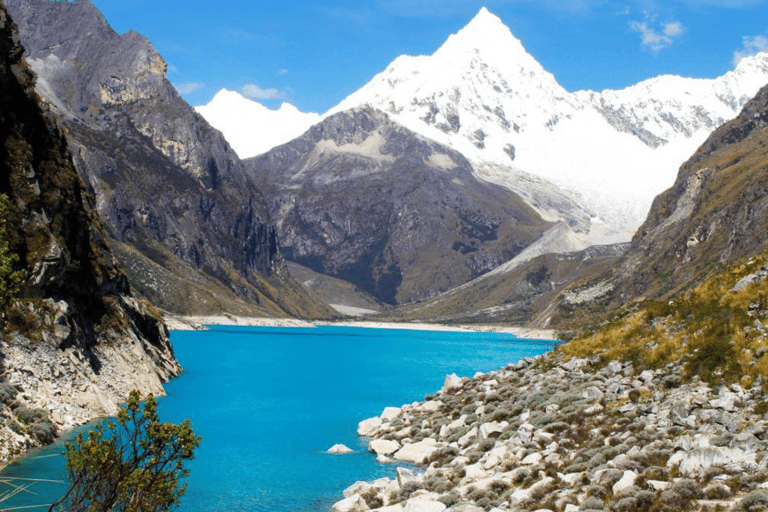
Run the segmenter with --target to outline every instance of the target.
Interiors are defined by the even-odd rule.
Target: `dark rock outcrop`
[[[318,271],[347,280],[383,301],[392,304],[426,298],[468,281],[510,259],[535,240],[550,226],[518,196],[502,187],[480,181],[473,176],[470,164],[461,154],[418,135],[392,121],[385,113],[369,108],[360,108],[333,115],[310,129],[301,137],[260,156],[245,161],[249,171],[268,198],[270,212],[276,224],[287,258]]]
[[[10,205],[6,228],[10,250],[19,256],[19,266],[28,272],[21,299],[5,314],[0,359],[5,388],[13,391],[0,412],[0,459],[38,442],[50,442],[57,428],[66,428],[115,411],[131,389],[162,394],[162,383],[182,370],[174,358],[166,328],[153,306],[133,297],[126,276],[107,245],[107,236],[96,211],[95,204],[74,167],[65,138],[35,92],[35,78],[24,59],[15,26],[0,3],[0,192],[8,197]],[[13,417],[31,408],[35,421],[21,421],[29,427],[21,428]]]
[[[322,306],[315,306],[298,284],[289,277],[281,256],[276,234],[260,192],[248,178],[239,159],[220,133],[209,126],[178,94],[165,76],[166,64],[147,39],[132,30],[121,35],[115,33],[91,1],[7,0],[9,10],[19,24],[20,36],[29,54],[28,59],[38,78],[37,89],[60,120],[77,168],[97,200],[97,207],[112,238],[139,249],[142,255],[167,268],[177,259],[224,284],[242,298],[258,304],[271,313],[310,316],[329,312]],[[143,293],[170,309],[178,304],[142,275],[131,275]],[[194,300],[186,305],[195,313]]]

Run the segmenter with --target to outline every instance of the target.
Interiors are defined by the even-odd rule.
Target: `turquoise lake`
[[[186,372],[166,385],[168,396],[160,399],[161,420],[177,422],[190,417],[195,432],[203,437],[195,458],[190,464],[189,486],[179,511],[253,511],[274,512],[329,511],[333,503],[343,498],[342,491],[357,480],[370,480],[385,476],[394,477],[396,466],[379,464],[356,435],[357,422],[380,413],[387,406],[397,406],[419,400],[441,388],[446,374],[467,376],[498,369],[521,358],[546,352],[553,347],[553,341],[519,339],[507,334],[424,331],[326,326],[314,328],[269,328],[213,327],[210,331],[171,332],[175,351]],[[2,476],[45,479],[62,478],[64,467],[60,444],[33,452],[19,464],[7,467]],[[1,507],[23,506],[53,501],[65,490],[61,484],[36,483],[29,489],[37,494],[23,493]],[[327,455],[325,449],[342,442],[357,452],[349,455]]]

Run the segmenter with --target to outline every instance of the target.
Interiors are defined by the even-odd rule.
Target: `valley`
[[[764,396],[768,389],[768,291],[768,53],[757,51],[735,58],[731,70],[713,79],[662,74],[620,89],[568,91],[525,47],[503,21],[485,7],[426,56],[402,55],[322,114],[298,110],[284,91],[255,86],[220,90],[208,104],[192,108],[172,78],[180,71],[137,31],[116,32],[92,0],[0,0],[0,360],[0,461],[4,462],[96,418],[114,415],[131,388],[162,396],[164,384],[184,371],[171,346],[170,334],[220,326],[205,334],[211,365],[231,346],[270,334],[275,361],[250,351],[234,381],[247,388],[251,358],[277,372],[293,370],[289,339],[306,337],[304,350],[313,355],[294,376],[311,381],[336,364],[312,339],[334,331],[334,350],[352,352],[370,367],[376,407],[385,404],[373,355],[396,364],[387,346],[407,348],[407,336],[432,340],[420,366],[466,337],[518,332],[515,343],[536,345],[536,335],[558,338],[554,346],[471,377],[448,376],[442,389],[412,404],[389,403],[383,413],[359,424],[357,443],[384,464],[410,463],[373,482],[357,482],[321,506],[340,512],[429,512],[763,510],[768,504],[768,424]],[[333,400],[369,391],[347,381]],[[664,30],[670,42],[685,32],[673,22]],[[482,353],[462,353],[463,365],[480,364]],[[281,103],[274,110],[244,96]],[[233,335],[220,346],[215,329]],[[353,340],[369,336],[363,351]],[[284,406],[294,398],[277,393]]]

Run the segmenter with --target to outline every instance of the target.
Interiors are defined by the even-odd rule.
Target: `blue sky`
[[[133,29],[147,36],[169,64],[168,77],[192,106],[207,103],[220,88],[235,89],[274,109],[285,100],[305,111],[324,112],[370,80],[400,54],[432,54],[448,36],[466,25],[483,5],[501,18],[528,50],[567,90],[621,88],[662,73],[711,78],[731,70],[738,56],[768,49],[768,0],[634,0],[626,2],[595,0],[375,0],[366,2],[288,0],[264,2],[234,0],[92,0],[118,33]]]

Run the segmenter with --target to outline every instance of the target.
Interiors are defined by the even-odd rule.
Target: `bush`
[[[592,510],[603,511],[604,507],[603,501],[597,498],[593,497],[587,497],[581,505],[579,509],[581,511],[594,511]]]
[[[749,493],[740,501],[740,508],[745,512],[760,512],[768,510],[768,491],[761,489]]]
[[[41,421],[48,421],[48,414],[45,410],[39,409],[32,409],[25,407],[18,407],[13,411],[15,416],[23,423],[28,425],[34,423]]]
[[[88,431],[79,433],[73,442],[66,443],[67,474],[70,486],[65,495],[48,509],[72,512],[103,510],[145,511],[162,512],[177,507],[186,489],[186,484],[180,485],[190,472],[184,468],[184,461],[192,459],[194,450],[199,444],[200,438],[194,435],[188,419],[180,424],[160,423],[157,413],[157,401],[150,394],[142,405],[140,392],[132,390],[126,405],[118,412],[117,421],[111,420]]]
[[[30,435],[40,443],[46,445],[54,442],[56,435],[56,430],[53,424],[47,421],[40,421],[42,422],[35,423],[29,426],[27,430],[28,434]]]
[[[0,383],[0,403],[7,404],[14,400],[16,395],[18,394],[18,390],[13,386],[9,384],[5,383]]]

